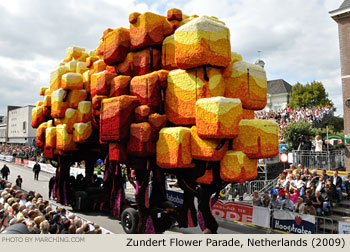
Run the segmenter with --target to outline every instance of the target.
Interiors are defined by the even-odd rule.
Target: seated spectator
[[[50,226],[49,222],[46,220],[45,220],[41,222],[40,225],[40,234],[49,234],[49,230]]]
[[[269,192],[267,191],[265,191],[265,195],[263,199],[262,200],[262,206],[264,207],[268,207],[270,203],[271,199],[269,196]]]
[[[312,182],[312,175],[308,175],[307,180],[305,186],[306,189],[310,189]]]
[[[292,187],[289,191],[290,195],[290,199],[295,205],[298,201],[298,197],[300,196],[299,192],[300,191],[296,189],[295,191]]]
[[[325,176],[321,175],[319,176],[319,180],[316,187],[316,191],[320,191],[324,188],[326,180],[325,182],[324,177]]]
[[[288,193],[285,194],[285,198],[282,202],[281,206],[281,210],[286,210],[293,211],[294,207],[294,203],[290,200],[290,194]]]
[[[65,219],[63,223],[63,228],[61,232],[61,234],[68,234],[68,230],[71,225],[71,224],[70,220],[66,219]]]
[[[262,204],[261,199],[258,194],[258,191],[254,191],[253,194],[253,200],[252,204],[255,206],[261,206]]]
[[[319,177],[317,174],[317,170],[315,168],[312,172],[311,177],[312,175],[311,183],[315,184],[316,185],[318,183]]]
[[[68,234],[76,234],[76,229],[75,225],[70,225],[68,229]]]
[[[286,180],[285,177],[285,175],[281,173],[279,176],[279,180],[278,178],[275,188],[279,189],[283,187],[282,185],[283,185]]]
[[[331,176],[332,181],[335,186],[338,193],[338,197],[337,200],[340,201],[342,200],[342,181],[341,177],[338,176],[338,171],[334,171],[332,178]]]
[[[294,212],[299,213],[301,213],[301,215],[304,211],[305,203],[304,204],[303,199],[302,197],[298,197],[298,200],[294,207]]]
[[[311,195],[312,198],[314,196],[316,191],[316,187],[314,183],[311,183],[310,186],[310,190],[309,188]]]
[[[298,170],[294,164],[291,164],[290,167],[291,170],[294,177],[297,173],[298,175]]]
[[[329,174],[328,176],[326,171],[324,168],[321,172],[322,177],[323,176],[325,182],[328,178],[330,178]]]
[[[305,204],[304,210],[303,214],[308,214],[316,216],[316,210],[312,204],[311,200],[308,200]]]
[[[294,181],[294,185],[296,190],[297,188],[300,192],[301,188],[303,188],[304,184],[305,184],[304,181],[301,180],[301,178],[300,174],[298,174],[294,177],[296,177]]]
[[[274,193],[273,195],[272,193],[272,197],[269,204],[269,208],[272,209],[280,209],[281,205],[281,201],[278,199],[277,194]]]
[[[321,195],[320,191],[316,191],[314,196],[312,197],[312,201],[311,201],[313,206],[315,207],[317,216],[322,216],[323,214],[323,206],[324,200],[322,196]]]
[[[350,197],[350,174],[349,172],[347,176],[343,181],[345,188],[345,190],[347,194],[347,197],[346,197],[349,201]]]
[[[285,194],[289,193],[289,186],[287,185],[285,186],[277,192],[279,192],[279,197],[282,201],[285,197]]]

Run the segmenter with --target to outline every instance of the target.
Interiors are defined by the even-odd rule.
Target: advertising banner
[[[267,228],[270,228],[270,212],[269,208],[265,207],[253,206],[253,210],[252,223],[254,225]]]
[[[26,159],[23,160],[23,165],[26,166],[28,166],[28,160]]]
[[[175,206],[181,206],[183,203],[183,192],[179,192],[171,190],[166,190],[166,194],[168,201],[172,202]]]
[[[348,222],[338,221],[338,233],[341,234],[350,234],[350,223]]]
[[[5,156],[0,154],[0,160],[5,160]]]
[[[15,164],[19,164],[18,165],[22,164],[22,162],[21,158],[15,158]]]
[[[5,161],[9,162],[13,162],[14,161],[14,157],[12,156],[6,156],[5,159]]]
[[[252,223],[253,207],[250,205],[234,202],[224,202],[220,200],[217,200],[217,201],[213,206],[211,210],[214,217],[219,217],[225,219],[229,221],[238,221],[251,224]]]
[[[273,217],[273,224],[272,228],[276,230],[280,230],[285,232],[297,234],[315,234],[316,230],[315,229],[315,216],[311,215],[309,215],[299,214],[284,210],[274,210]]]

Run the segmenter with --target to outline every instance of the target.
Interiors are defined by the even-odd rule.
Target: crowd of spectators
[[[283,136],[283,130],[287,127],[289,123],[296,121],[307,121],[311,123],[315,122],[320,121],[327,115],[328,115],[331,110],[332,112],[332,108],[330,105],[323,107],[298,108],[294,110],[288,107],[284,109],[277,111],[272,111],[266,112],[264,111],[260,112],[256,112],[255,115],[256,119],[272,120],[276,120],[279,125],[279,132],[280,140],[279,138],[280,143],[285,143]]]
[[[41,158],[42,160],[42,153],[39,148],[34,147],[36,146],[17,145],[3,144],[4,145],[0,145],[0,154],[5,155],[21,158],[22,158],[34,161],[40,161]]]
[[[74,214],[67,216],[67,211],[63,208],[55,208],[50,205],[48,201],[43,199],[41,195],[32,191],[27,193],[21,190],[17,190],[16,185],[13,185],[5,180],[0,180],[0,232],[4,231],[9,226],[20,223],[26,226],[29,232],[33,234],[101,234],[102,232],[100,227],[91,222],[83,223],[81,219],[76,217]]]
[[[257,191],[253,192],[253,205],[267,207],[271,209],[277,209],[291,211],[304,214],[310,214],[320,216],[327,216],[331,214],[331,208],[343,199],[343,192],[346,192],[348,198],[350,198],[350,176],[343,179],[339,176],[337,171],[333,171],[333,176],[328,176],[326,170],[322,170],[320,175],[317,174],[317,170],[313,170],[310,174],[309,170],[300,164],[296,167],[292,164],[289,169],[284,170],[280,175],[275,186],[270,191],[266,191],[264,197],[260,198]]]

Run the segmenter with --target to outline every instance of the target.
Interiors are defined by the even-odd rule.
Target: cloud
[[[182,9],[184,13],[215,16],[223,20],[230,29],[232,50],[242,54],[245,61],[254,62],[258,59],[257,50],[261,51],[261,57],[266,63],[265,67],[269,79],[284,79],[291,84],[310,82],[314,80],[322,81],[330,97],[336,105],[338,113],[342,113],[340,67],[338,35],[337,25],[330,17],[328,12],[339,7],[342,1],[326,0],[224,0],[220,1],[204,0],[199,0],[117,1],[112,0],[96,1],[92,0],[80,1],[52,1],[36,0],[28,1],[12,0],[8,2],[0,2],[0,15],[2,19],[2,24],[0,28],[0,91],[1,95],[0,104],[0,114],[5,114],[7,104],[20,105],[33,104],[40,98],[37,94],[40,86],[48,86],[50,70],[65,57],[65,50],[68,46],[75,45],[82,46],[89,50],[97,47],[99,38],[106,28],[129,27],[128,16],[132,11],[143,12],[150,10],[166,16],[167,9],[176,7]]]

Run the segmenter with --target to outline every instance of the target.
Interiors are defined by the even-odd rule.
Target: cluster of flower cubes
[[[109,160],[126,163],[135,158],[156,156],[157,165],[163,168],[194,168],[193,159],[220,162],[220,178],[225,181],[241,182],[255,178],[257,174],[257,159],[272,157],[278,154],[278,126],[274,121],[254,120],[254,111],[263,109],[267,101],[266,93],[267,89],[266,73],[260,66],[244,62],[239,54],[231,52],[230,32],[223,22],[214,17],[184,15],[179,9],[170,9],[166,17],[149,12],[143,13],[133,13],[129,15],[130,28],[105,29],[98,47],[93,51],[86,51],[82,48],[74,46],[67,49],[65,60],[51,73],[50,88],[39,90],[44,99],[33,110],[33,127],[37,128],[37,145],[45,149],[47,153],[57,152],[59,154],[77,150],[80,144],[94,140],[90,137],[95,132],[99,132],[99,143],[109,145]],[[201,183],[212,183],[212,170],[207,170],[197,181]]]

